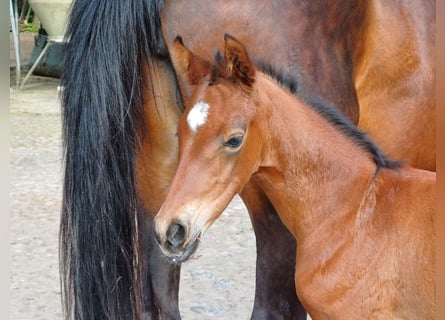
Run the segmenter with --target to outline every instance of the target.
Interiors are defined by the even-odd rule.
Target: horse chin
[[[180,265],[181,263],[185,262],[194,254],[197,249],[199,245],[199,236],[198,236],[188,243],[188,245],[178,254],[171,254],[167,256],[169,261],[174,264]]]

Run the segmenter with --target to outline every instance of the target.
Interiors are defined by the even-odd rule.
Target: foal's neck
[[[266,193],[273,203],[284,223],[299,241],[312,233],[322,224],[350,219],[358,210],[366,194],[375,173],[376,167],[369,154],[353,143],[351,139],[332,125],[312,108],[279,86],[272,80],[265,76],[258,79],[258,97],[260,112],[258,121],[263,121],[268,133],[263,142],[263,158],[259,171],[252,177],[261,183]]]

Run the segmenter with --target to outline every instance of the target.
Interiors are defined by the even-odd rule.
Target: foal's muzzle
[[[189,234],[188,227],[184,224],[178,221],[176,221],[169,225],[165,233],[159,226],[155,221],[154,236],[163,253],[173,262],[178,264],[183,262],[187,260],[195,251],[199,243],[198,239],[199,235],[195,237],[188,240]]]

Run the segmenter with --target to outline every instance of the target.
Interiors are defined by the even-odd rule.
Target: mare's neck
[[[263,121],[268,133],[263,142],[263,157],[259,171],[252,177],[259,182],[277,210],[283,222],[300,242],[324,226],[325,231],[327,224],[344,223],[349,220],[354,219],[375,174],[376,166],[368,154],[310,107],[282,88],[277,89],[277,85],[267,77],[260,76],[257,83],[261,88],[258,93],[260,104],[259,121]]]

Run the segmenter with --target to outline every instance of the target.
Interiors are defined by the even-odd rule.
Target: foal
[[[435,192],[435,173],[409,168],[387,159],[373,142],[342,116],[325,107],[320,101],[307,104],[292,94],[271,77],[257,70],[250,60],[243,45],[231,36],[225,35],[224,60],[219,58],[212,64],[189,51],[178,36],[174,43],[172,57],[187,109],[178,124],[179,146],[179,165],[165,202],[155,218],[155,235],[164,253],[173,259],[184,261],[194,252],[201,236],[220,215],[234,196],[241,191],[249,179],[255,179],[272,202],[284,224],[296,238],[298,244],[295,280],[298,295],[312,319],[432,319],[435,312],[435,250],[434,246]]]

